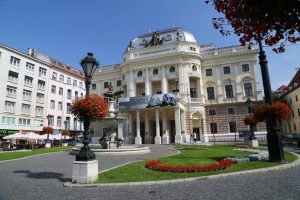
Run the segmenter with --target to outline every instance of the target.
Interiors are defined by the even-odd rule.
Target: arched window
[[[154,69],[153,72],[154,75],[157,75],[158,73],[158,69]]]
[[[138,77],[142,77],[142,71],[138,71],[137,75]]]
[[[175,67],[173,66],[171,66],[169,70],[170,74],[171,73],[175,72]]]
[[[192,71],[197,71],[197,66],[195,65],[192,66]]]

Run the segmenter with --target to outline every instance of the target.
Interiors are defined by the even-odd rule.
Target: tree
[[[234,31],[234,33],[240,37],[240,43],[243,45],[254,41],[258,42],[263,40],[267,45],[275,47],[272,49],[277,53],[285,51],[285,46],[287,42],[296,43],[300,41],[300,1],[296,0],[206,0],[205,3],[211,3],[218,12],[224,14],[225,17],[213,18],[213,25],[215,29],[219,30],[222,35],[228,35],[232,32],[226,29],[226,25],[231,25]]]

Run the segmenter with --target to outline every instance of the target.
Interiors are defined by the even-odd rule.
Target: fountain
[[[108,105],[109,107],[108,113],[109,112],[108,116],[100,120],[105,123],[107,127],[104,130],[103,136],[99,139],[99,144],[91,144],[89,145],[91,149],[94,153],[116,153],[120,154],[125,153],[146,153],[150,152],[149,147],[145,146],[137,145],[124,145],[123,134],[123,124],[126,119],[123,115],[115,110],[114,103],[114,97],[119,96],[124,92],[120,90],[114,93],[113,88],[110,83],[108,86],[108,92],[103,95],[109,99]],[[71,153],[75,153],[78,149],[73,149]],[[117,128],[114,127],[117,123]]]

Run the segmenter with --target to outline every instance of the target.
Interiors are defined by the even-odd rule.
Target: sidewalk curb
[[[168,180],[156,181],[138,182],[118,183],[114,183],[94,184],[79,184],[68,182],[64,183],[63,185],[67,187],[102,187],[123,186],[127,186],[148,185],[153,185],[168,184],[185,182],[189,182],[198,180],[202,180],[213,179],[223,177],[248,174],[264,172],[271,171],[275,171],[293,168],[300,165],[300,155],[297,154],[293,152],[289,152],[293,154],[298,157],[297,158],[294,162],[277,166],[265,168],[251,170],[241,171],[229,173],[214,175],[198,177],[189,178],[177,179]],[[106,171],[108,170],[103,170]]]

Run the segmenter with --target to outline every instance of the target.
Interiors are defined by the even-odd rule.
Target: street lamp
[[[80,63],[83,69],[85,75],[85,79],[86,95],[89,95],[89,91],[91,83],[91,79],[94,73],[99,65],[98,61],[93,57],[93,53],[88,53],[86,57],[80,61]],[[89,133],[90,121],[87,117],[86,119],[85,117],[84,122],[83,142],[83,146],[76,156],[76,161],[85,161],[94,160],[95,158],[95,153],[90,150],[89,143]]]
[[[50,121],[53,116],[49,114],[47,116],[48,123],[48,127],[47,138],[47,143],[49,143],[49,133]]]
[[[273,120],[268,120],[266,121],[267,133],[267,138],[269,157],[271,161],[283,161],[284,159],[283,149],[282,142],[281,138],[279,134],[280,130],[277,126],[275,121]],[[265,103],[271,105],[273,104],[271,87],[268,69],[266,55],[263,49],[261,40],[260,42],[259,40],[259,63],[261,67],[262,78],[264,90],[265,98]]]
[[[250,114],[251,117],[253,113],[253,101],[249,98],[248,97],[246,102],[248,109],[248,111]],[[248,126],[250,126],[250,133],[249,140],[253,140],[256,139],[254,132],[254,126],[252,123]]]

